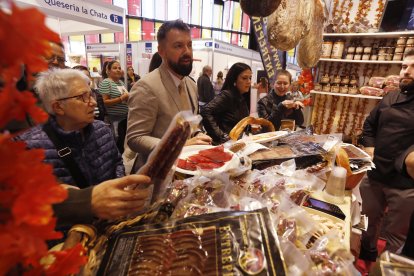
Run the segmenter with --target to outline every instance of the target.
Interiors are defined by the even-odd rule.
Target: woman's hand
[[[200,132],[199,134],[198,134],[194,137],[190,139],[188,139],[185,145],[185,146],[194,145],[211,145],[212,143],[212,138],[209,136]]]
[[[287,109],[291,109],[296,107],[296,106],[293,100],[284,100],[282,103],[282,105],[286,107]]]
[[[126,101],[128,100],[129,96],[129,94],[127,93],[123,93],[120,97],[121,101],[125,102]]]
[[[304,104],[300,101],[296,101],[294,102],[295,108],[295,109],[304,108]]]

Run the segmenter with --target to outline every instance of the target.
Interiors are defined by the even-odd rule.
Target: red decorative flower
[[[67,191],[57,183],[51,166],[43,162],[44,156],[44,151],[39,149],[27,151],[24,142],[13,142],[10,135],[0,135],[0,275],[11,274],[40,275],[64,275],[76,273],[86,261],[83,247],[78,245],[69,250],[53,253],[55,260],[48,268],[41,264],[40,260],[49,254],[46,240],[61,238],[62,234],[55,231],[56,220],[53,216],[52,205],[63,201],[67,195]],[[47,65],[44,58],[50,51],[49,41],[59,42],[59,37],[44,25],[45,16],[36,9],[19,9],[12,4],[11,13],[7,14],[0,10],[0,44],[3,48],[0,52],[0,79],[2,83],[0,87],[0,127],[4,127],[12,119],[23,120],[28,113],[37,123],[47,120],[47,114],[36,106],[36,99],[30,91],[21,92],[16,89],[16,82],[20,78],[21,66],[25,63],[27,75],[30,79],[33,73],[47,70]],[[28,35],[28,26],[30,26],[30,35]]]

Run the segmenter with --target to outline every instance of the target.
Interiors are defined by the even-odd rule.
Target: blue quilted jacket
[[[80,169],[88,183],[86,186],[90,186],[95,185],[107,180],[124,176],[125,172],[121,156],[116,146],[114,138],[110,129],[101,121],[95,121],[84,129],[84,136],[78,131],[65,131],[59,127],[54,118],[50,117],[49,121],[62,141],[71,148],[73,156]],[[74,181],[69,171],[62,160],[57,154],[55,146],[42,129],[42,124],[31,129],[16,137],[15,140],[22,140],[26,142],[29,149],[36,148],[41,148],[45,149],[45,162],[52,164],[54,169],[55,176],[63,183],[74,185]]]

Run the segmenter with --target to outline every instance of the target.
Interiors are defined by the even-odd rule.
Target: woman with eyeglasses
[[[259,117],[264,118],[272,122],[276,129],[280,129],[281,125],[281,120],[290,119],[295,121],[295,125],[300,126],[303,124],[304,120],[303,114],[301,109],[304,107],[303,103],[300,101],[295,101],[289,94],[292,77],[290,73],[286,70],[277,70],[277,77],[273,88],[268,95],[259,100],[257,107]]]
[[[58,219],[58,228],[80,223],[92,223],[94,218],[109,219],[115,219],[139,211],[144,205],[146,199],[149,195],[149,191],[125,191],[124,188],[129,185],[149,183],[149,178],[142,176],[126,177],[121,156],[116,146],[111,130],[104,122],[94,119],[94,109],[97,104],[89,86],[89,78],[80,71],[72,69],[55,69],[40,74],[36,82],[35,89],[45,109],[50,116],[48,121],[43,125],[36,126],[17,136],[14,140],[25,141],[27,149],[44,149],[44,161],[52,165],[54,174],[60,183],[65,184],[68,189],[68,198],[62,203],[54,205],[54,212]]]
[[[213,140],[215,144],[225,143],[229,138],[228,134],[231,130],[239,121],[248,116],[250,112],[248,100],[246,100],[246,95],[248,95],[251,88],[252,72],[250,66],[244,63],[236,63],[229,69],[221,92],[200,111],[203,118],[203,125],[209,135]]]
[[[117,142],[118,148],[122,154],[124,150],[124,144],[126,132],[128,110],[127,101],[129,97],[128,91],[126,89],[124,83],[120,80],[122,76],[121,67],[119,61],[109,61],[105,69],[108,77],[101,82],[99,89],[99,93],[102,94],[108,115],[109,119],[111,122]]]

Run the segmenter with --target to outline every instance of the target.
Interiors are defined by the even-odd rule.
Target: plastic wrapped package
[[[175,115],[163,137],[149,156],[147,162],[139,170],[137,174],[147,175],[151,178],[153,190],[151,201],[152,202],[162,199],[166,191],[167,184],[171,182],[172,175],[171,170],[192,131],[196,129],[201,121],[201,117],[198,115],[193,115],[192,112],[184,111]],[[128,188],[141,188],[140,186],[136,186]],[[166,177],[170,174],[171,177]]]
[[[177,219],[197,215],[226,210],[230,210],[230,206],[235,205],[232,197],[229,192],[230,189],[228,176],[223,175],[221,179],[217,178],[213,178],[211,179],[203,176],[199,177],[194,177],[186,180],[188,184],[188,192],[187,196],[181,199],[178,203],[172,215],[172,219]]]
[[[401,91],[399,87],[399,86],[386,85],[383,89],[385,95],[389,93],[397,93]]]
[[[366,86],[364,86],[360,88],[360,93],[363,95],[373,96],[377,96],[378,97],[383,96],[384,92],[384,90],[379,88],[372,87]]]
[[[359,275],[353,264],[354,260],[354,256],[350,252],[343,248],[341,240],[342,240],[340,232],[336,230],[332,230],[325,235],[317,239],[314,244],[306,253],[314,263],[312,270],[317,275]]]
[[[399,75],[390,75],[385,78],[384,85],[388,86],[399,87],[400,77]]]
[[[298,54],[297,58],[299,66],[302,68],[310,68],[316,66],[321,56],[322,49],[323,37],[324,23],[326,18],[325,13],[325,5],[323,1],[319,0],[315,0],[312,6],[314,16],[312,17],[313,21],[311,24],[310,29],[300,41],[298,47]]]
[[[382,88],[386,80],[386,78],[382,77],[371,77],[369,81],[369,86],[377,88]]]
[[[296,247],[293,243],[288,240],[282,239],[280,242],[280,244],[288,272],[287,275],[313,275],[309,272],[313,264],[309,257]]]
[[[108,247],[100,268],[98,275],[219,275],[285,275],[285,265],[282,258],[278,241],[272,229],[270,216],[267,209],[262,209],[249,212],[223,212],[197,216],[176,221],[172,221],[167,224],[154,224],[131,228],[117,233],[110,238]]]
[[[311,20],[314,20],[312,15],[313,11],[312,7],[314,0],[282,0],[277,10],[268,17],[268,34],[269,42],[277,49],[287,51],[295,47],[304,36],[310,29]]]

